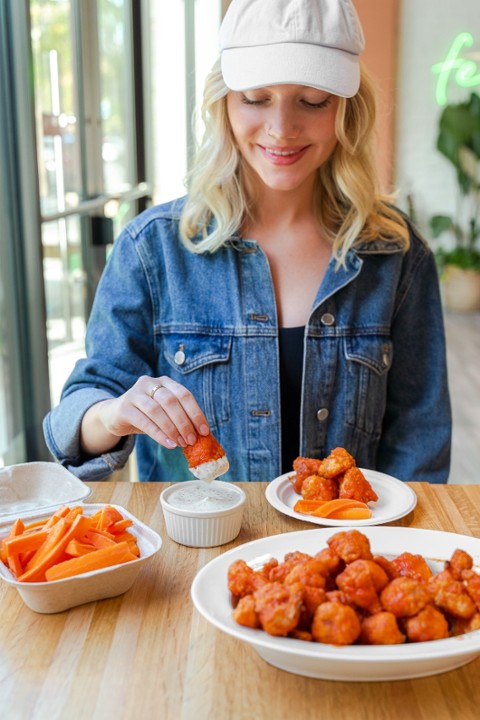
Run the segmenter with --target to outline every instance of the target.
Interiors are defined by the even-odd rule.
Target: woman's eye
[[[266,100],[264,99],[251,99],[245,96],[242,96],[242,103],[249,105],[260,105],[266,102]]]
[[[331,96],[320,102],[316,103],[305,100],[302,101],[304,105],[308,107],[309,108],[316,109],[320,109],[325,108],[329,106],[332,100]]]
[[[325,99],[319,102],[313,102],[306,99],[299,99],[300,103],[305,107],[309,109],[322,109],[327,107],[331,104],[332,100],[332,96],[330,96]],[[247,105],[256,106],[266,105],[269,101],[269,98],[262,97],[258,98],[252,98],[242,94],[241,101],[242,103]]]

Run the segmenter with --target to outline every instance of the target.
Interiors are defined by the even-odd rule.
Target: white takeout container
[[[212,547],[225,544],[235,539],[240,531],[246,497],[245,493],[238,486],[222,481],[212,481],[210,485],[217,488],[227,487],[229,491],[234,492],[237,497],[235,504],[229,507],[218,510],[200,510],[177,507],[169,503],[169,498],[179,487],[186,488],[198,485],[202,481],[194,480],[174,484],[163,490],[160,496],[160,500],[164,516],[167,533],[177,543],[192,547]]]
[[[127,529],[136,537],[141,557],[131,561],[69,578],[48,582],[19,582],[4,564],[0,560],[0,578],[17,590],[27,606],[36,612],[46,614],[57,613],[82,604],[116,596],[124,593],[132,586],[142,567],[161,547],[162,541],[158,534],[122,507],[112,503],[94,504],[84,504],[75,502],[61,503],[73,506],[81,504],[85,515],[90,516],[107,505],[115,508],[127,519],[133,520],[133,525]],[[27,524],[34,521],[48,518],[54,510],[44,511],[17,515]],[[0,518],[0,540],[8,536],[13,520],[6,521]]]
[[[32,462],[10,466],[0,469],[0,523],[9,518],[14,518],[42,509],[57,507],[63,504],[79,503],[91,494],[91,489],[62,466],[53,462]]]

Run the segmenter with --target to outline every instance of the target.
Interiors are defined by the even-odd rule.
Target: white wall
[[[474,45],[469,48],[465,47],[461,53],[462,58],[472,60],[477,63],[475,87],[460,88],[455,81],[455,70],[451,73],[447,88],[447,101],[457,103],[468,99],[472,90],[480,94],[480,0],[402,0],[400,15],[397,106],[396,111],[396,185],[399,191],[399,205],[406,209],[406,194],[412,194],[420,226],[427,233],[428,219],[433,214],[454,214],[457,193],[456,177],[452,166],[436,149],[437,127],[442,108],[438,105],[435,97],[438,75],[432,74],[432,66],[446,58],[454,38],[461,32],[470,32],[474,38]]]
[[[194,12],[195,38],[195,106],[200,106],[205,78],[218,55],[218,33],[221,5],[220,0],[197,0],[187,3],[183,0],[151,0],[148,20],[151,34],[150,41],[151,51],[149,72],[150,102],[153,114],[152,136],[153,156],[150,161],[154,178],[153,198],[155,203],[165,202],[185,194],[185,177],[187,170],[187,125],[196,127],[186,102],[186,82],[185,45],[188,40],[185,36],[185,12]]]

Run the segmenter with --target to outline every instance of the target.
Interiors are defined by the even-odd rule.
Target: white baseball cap
[[[222,74],[227,87],[232,90],[243,90],[277,84],[296,84],[310,86],[344,97],[351,97],[358,91],[360,80],[359,54],[364,50],[364,36],[355,8],[350,0],[233,0],[228,8],[220,29],[220,45]]]

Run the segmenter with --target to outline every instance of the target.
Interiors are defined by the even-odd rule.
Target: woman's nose
[[[272,113],[265,124],[266,133],[268,136],[278,140],[281,139],[294,139],[298,137],[300,132],[299,124],[293,113],[287,110],[280,110],[275,113]]]

